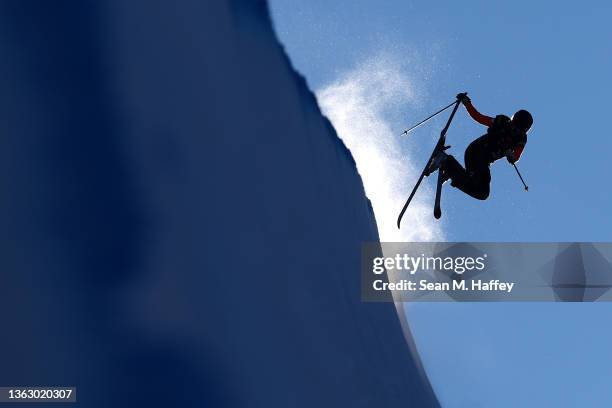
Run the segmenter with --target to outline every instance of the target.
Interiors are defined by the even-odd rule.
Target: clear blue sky
[[[612,196],[609,180],[612,142],[609,128],[612,62],[612,5],[603,1],[559,2],[399,1],[272,0],[271,5],[277,31],[296,68],[305,75],[312,89],[318,89],[380,50],[404,54],[428,66],[420,76],[426,96],[423,105],[395,125],[400,130],[451,100],[458,91],[468,90],[476,107],[485,114],[511,113],[520,108],[531,110],[536,121],[519,166],[531,190],[524,193],[513,169],[501,161],[493,166],[492,196],[485,202],[475,201],[448,187],[444,196],[446,237],[453,241],[612,241]],[[612,377],[612,329],[608,322],[612,307],[607,304],[574,305],[558,304],[421,304],[409,306],[410,321],[429,372],[442,401],[449,407],[502,406],[612,406],[612,388],[604,382]],[[484,132],[462,111],[448,135],[453,154],[460,156],[465,145]],[[431,130],[424,130],[401,143],[422,143],[426,152],[432,144]]]

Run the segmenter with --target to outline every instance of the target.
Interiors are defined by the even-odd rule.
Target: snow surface
[[[3,197],[0,212],[3,249],[0,308],[3,312],[1,385],[77,385],[80,405],[90,407],[129,406],[276,406],[425,407],[438,405],[413,348],[412,338],[404,336],[393,304],[360,303],[359,252],[361,242],[379,240],[374,217],[351,155],[321,112],[302,78],[295,73],[273,33],[265,1],[134,1],[110,0],[96,5],[75,1],[4,2],[0,7],[1,96],[3,117],[0,123]]]

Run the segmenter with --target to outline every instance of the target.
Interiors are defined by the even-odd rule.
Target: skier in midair
[[[498,115],[494,118],[482,114],[475,109],[466,93],[459,93],[456,98],[465,106],[470,116],[477,122],[488,127],[487,133],[470,143],[465,152],[464,158],[465,168],[452,156],[441,151],[433,161],[431,167],[425,175],[428,175],[439,169],[442,173],[444,180],[450,179],[452,186],[479,200],[485,200],[489,197],[491,176],[489,165],[505,156],[511,165],[518,161],[527,142],[527,134],[533,123],[532,115],[527,110],[519,110],[510,118],[504,115]]]

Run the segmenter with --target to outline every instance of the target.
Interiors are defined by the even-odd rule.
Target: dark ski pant
[[[450,154],[443,164],[442,168],[445,173],[451,180],[451,185],[459,189],[469,195],[480,200],[485,200],[489,197],[491,176],[489,166],[491,162],[487,159],[490,155],[482,145],[478,139],[468,145],[464,156],[465,168]]]

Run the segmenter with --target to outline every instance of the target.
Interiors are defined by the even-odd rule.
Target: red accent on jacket
[[[520,158],[521,155],[524,148],[524,145],[520,145],[516,147],[515,148],[513,152],[513,162],[517,162]]]
[[[466,108],[466,109],[471,117],[477,122],[485,126],[489,127],[493,124],[494,118],[484,115],[477,111],[475,107],[470,103],[472,102],[468,102],[464,104]]]

